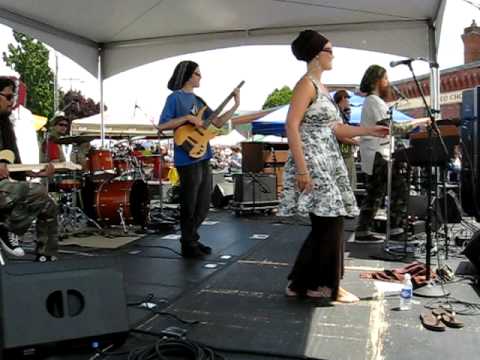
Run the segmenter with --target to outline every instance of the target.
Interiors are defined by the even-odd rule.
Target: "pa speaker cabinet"
[[[126,302],[123,281],[123,274],[121,266],[114,259],[102,258],[62,261],[47,263],[13,263],[0,268],[0,314],[1,346],[0,359],[16,359],[27,353],[31,354],[42,353],[46,348],[81,347],[80,343],[91,347],[92,342],[97,342],[101,345],[108,343],[120,343],[125,340],[129,330]]]
[[[276,176],[272,174],[251,173],[234,174],[234,202],[241,203],[259,203],[274,202],[277,200],[276,183]]]

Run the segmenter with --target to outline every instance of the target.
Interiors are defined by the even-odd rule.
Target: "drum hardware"
[[[81,231],[86,224],[91,223],[101,231],[103,231],[102,227],[95,221],[86,215],[82,209],[76,205],[76,202],[74,196],[81,190],[81,186],[76,187],[64,187],[63,190],[60,186],[60,197],[59,224],[60,232],[61,236],[67,235],[68,233]],[[80,186],[81,182],[77,180]]]
[[[128,232],[125,221],[123,214],[123,208],[121,207],[120,206],[117,210],[117,211],[119,215],[120,221],[120,225],[121,225],[123,230],[126,235]]]

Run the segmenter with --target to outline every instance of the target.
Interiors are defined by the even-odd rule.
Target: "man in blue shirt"
[[[210,160],[212,153],[210,146],[201,158],[192,158],[181,146],[174,145],[174,163],[180,178],[180,216],[182,257],[197,258],[211,253],[211,248],[199,241],[198,229],[206,217],[209,211],[212,182]],[[203,119],[207,118],[212,114],[212,110],[207,107],[202,119],[196,115],[206,104],[201,98],[194,94],[194,89],[200,86],[201,73],[198,64],[192,61],[182,61],[176,67],[168,83],[168,88],[173,91],[168,97],[161,115],[158,130],[162,131],[171,129],[175,130],[185,124],[192,124],[197,127],[204,126]],[[240,104],[240,92],[236,89],[234,98],[235,102],[232,108],[219,117],[218,123],[222,123],[230,119]]]

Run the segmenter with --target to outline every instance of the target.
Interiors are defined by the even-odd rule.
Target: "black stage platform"
[[[361,302],[350,305],[320,303],[311,300],[291,299],[284,296],[287,274],[298,249],[310,228],[290,221],[283,223],[273,216],[238,217],[226,211],[209,213],[209,224],[201,227],[201,240],[213,248],[213,254],[202,260],[185,260],[180,257],[178,240],[161,238],[169,233],[148,235],[134,243],[113,251],[87,252],[99,256],[113,255],[122,258],[128,302],[140,301],[149,294],[154,294],[151,302],[157,304],[156,312],[162,311],[190,321],[199,321],[196,325],[183,324],[171,317],[133,306],[129,307],[130,327],[158,333],[170,326],[185,328],[188,338],[219,348],[237,350],[241,353],[221,353],[228,359],[274,359],[305,356],[321,359],[451,359],[477,359],[480,355],[479,345],[480,318],[476,316],[458,316],[465,324],[464,329],[451,329],[438,333],[423,329],[418,316],[430,299],[414,298],[413,310],[407,311],[395,311],[399,301],[398,295],[388,296],[378,291],[372,280],[359,279],[361,271],[389,269],[401,266],[400,262],[387,262],[371,259],[370,255],[378,253],[382,245],[367,245],[348,242],[352,234],[347,232],[346,273],[342,286],[361,297]],[[479,295],[469,280],[446,285],[454,298],[474,303],[480,303]],[[154,342],[154,337],[131,333],[122,350]],[[52,356],[48,359],[93,359],[93,353]],[[463,259],[459,256],[452,256],[448,262],[454,270]],[[129,357],[108,355],[103,359],[126,359]]]

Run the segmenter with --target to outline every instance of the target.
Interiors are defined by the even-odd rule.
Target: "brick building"
[[[440,75],[440,102],[442,118],[460,118],[461,114],[462,93],[463,91],[480,85],[480,27],[473,21],[469,27],[465,28],[462,37],[464,44],[464,65],[441,70]],[[397,109],[414,117],[421,117],[426,116],[420,95],[412,78],[405,79],[393,82],[409,100],[408,102],[402,102]],[[417,77],[429,104],[430,86],[430,74]]]

